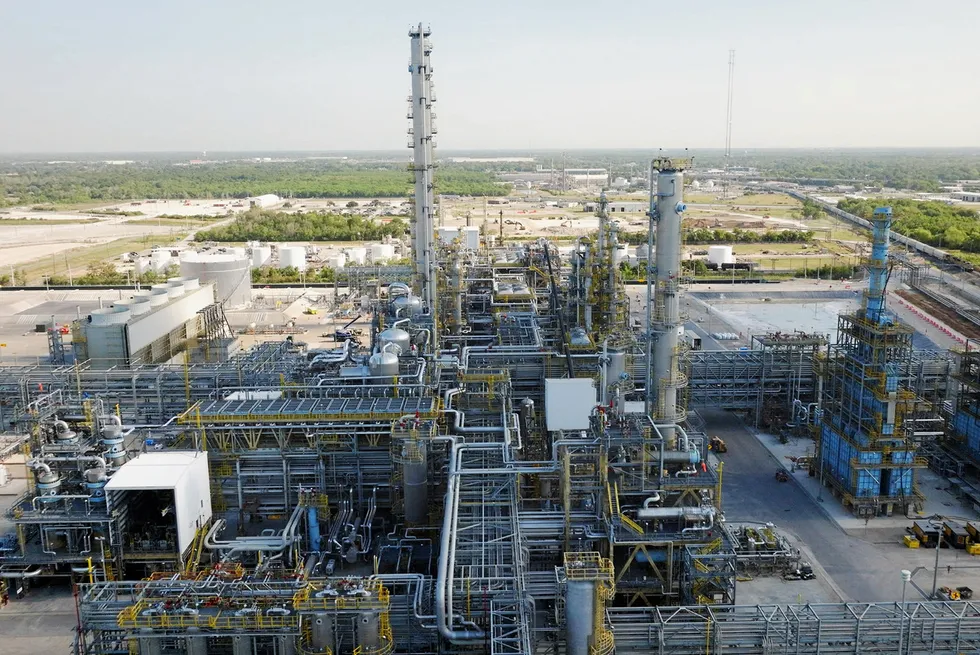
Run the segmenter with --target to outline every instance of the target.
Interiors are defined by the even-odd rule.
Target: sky
[[[6,2],[0,16],[0,56],[5,63],[0,100],[0,152],[339,150],[397,149],[406,146],[409,26],[421,22],[431,27],[439,147],[444,149],[723,148],[725,136],[729,49],[735,49],[732,148],[849,147],[980,147],[980,0],[948,0],[932,3],[904,0],[702,0],[698,1],[464,0],[422,2],[313,0],[201,0],[160,2],[49,0],[42,2]]]

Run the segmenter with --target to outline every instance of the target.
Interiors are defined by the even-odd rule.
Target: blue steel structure
[[[947,445],[952,446],[957,453],[966,455],[965,460],[975,468],[980,468],[980,343],[970,339],[963,351],[956,353],[957,364],[955,373],[952,377],[957,384],[956,401],[947,422]]]
[[[915,485],[915,470],[925,466],[925,459],[915,457],[915,446],[903,421],[915,401],[915,394],[901,383],[908,377],[912,356],[913,329],[900,323],[886,308],[886,289],[889,278],[888,246],[892,215],[891,208],[877,208],[872,219],[873,238],[872,253],[866,265],[869,281],[861,310],[839,316],[837,343],[818,357],[817,366],[823,377],[822,412],[816,438],[820,460],[818,469],[822,483],[829,484],[845,505],[859,516],[891,515],[895,509],[905,512],[923,501]]]

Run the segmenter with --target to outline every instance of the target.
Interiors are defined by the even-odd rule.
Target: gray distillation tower
[[[682,423],[686,417],[685,407],[678,400],[678,391],[686,386],[687,380],[680,367],[679,333],[681,325],[679,306],[679,290],[681,274],[681,216],[687,207],[683,201],[683,170],[691,163],[688,159],[658,158],[651,163],[651,179],[649,244],[652,249],[654,222],[656,228],[655,263],[653,267],[648,266],[647,287],[648,363],[647,392],[648,412],[656,423],[670,426]],[[668,442],[673,442],[674,428],[667,427],[661,430]]]
[[[435,130],[433,123],[432,104],[435,100],[431,78],[432,70],[430,63],[431,44],[428,38],[432,31],[420,25],[408,31],[411,38],[411,53],[410,72],[412,76],[412,93],[408,115],[413,124],[409,129],[414,156],[412,168],[415,180],[415,211],[412,237],[415,271],[418,291],[431,317],[432,327],[433,351],[438,337],[436,273],[434,244],[433,137]]]

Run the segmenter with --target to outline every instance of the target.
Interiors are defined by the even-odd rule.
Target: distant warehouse
[[[953,198],[963,202],[980,203],[980,191],[957,191],[950,194]]]
[[[249,206],[251,207],[266,208],[278,205],[282,200],[280,197],[274,194],[265,194],[259,196],[248,198]]]

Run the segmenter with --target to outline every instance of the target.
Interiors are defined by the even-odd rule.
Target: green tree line
[[[684,231],[682,237],[685,244],[742,243],[809,243],[813,241],[814,235],[813,231],[799,230],[770,230],[762,232],[737,228],[731,231],[705,228],[695,228]],[[647,243],[647,232],[627,231],[619,233],[619,240],[630,245],[639,245]]]
[[[314,212],[287,213],[265,210],[251,209],[238,217],[229,224],[198,232],[195,237],[196,241],[239,242],[254,240],[267,241],[346,241],[379,240],[386,236],[402,236],[407,230],[407,223],[398,217],[384,223],[357,215],[344,215]]]
[[[160,163],[119,166],[95,164],[56,165],[17,163],[0,166],[0,204],[74,203],[139,199],[242,198],[271,193],[286,198],[363,197],[404,197],[412,194],[414,181],[404,165],[382,165],[366,168],[316,162],[285,162],[281,163],[237,163],[178,166]],[[448,167],[438,169],[435,182],[436,193],[476,196],[496,196],[509,194],[511,187],[497,182],[493,173]]]
[[[70,278],[66,275],[51,275],[46,277],[48,284],[54,286],[66,286],[70,284],[78,286],[98,286],[136,284],[154,284],[164,281],[169,278],[179,276],[179,266],[173,264],[160,273],[148,271],[138,274],[129,274],[118,270],[112,262],[95,262],[88,266],[85,273]]]
[[[300,271],[294,267],[279,268],[269,267],[264,267],[251,270],[252,284],[275,284],[309,282],[324,282],[329,283],[335,280],[335,271],[327,266],[318,270]]]
[[[953,206],[937,201],[919,201],[908,199],[844,199],[838,202],[838,208],[866,219],[870,219],[876,207],[891,206],[893,211],[893,230],[899,233],[922,242],[945,249],[956,249],[971,252],[980,252],[980,215],[973,209]]]

